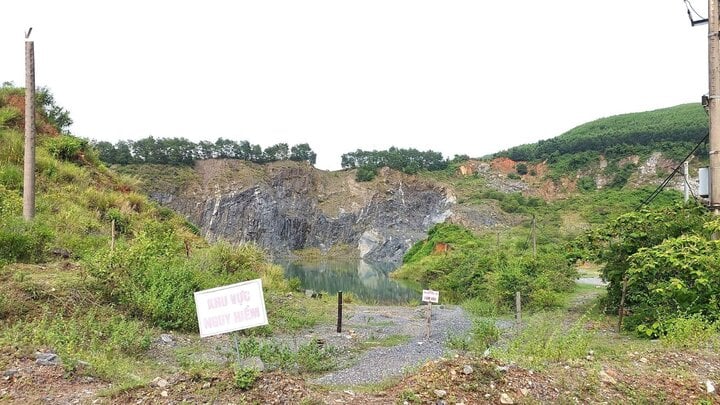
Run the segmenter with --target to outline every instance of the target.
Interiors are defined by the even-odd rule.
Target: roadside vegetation
[[[22,113],[23,91],[8,85],[0,88],[0,348],[0,369],[39,352],[51,352],[58,355],[68,376],[95,376],[117,384],[113,395],[125,389],[146,384],[154,377],[167,371],[169,365],[151,361],[147,355],[157,342],[161,333],[192,334],[198,329],[192,292],[256,278],[262,278],[270,325],[247,331],[248,335],[266,336],[275,333],[287,333],[310,327],[324,318],[324,306],[332,306],[330,302],[311,300],[293,292],[296,287],[286,280],[280,267],[270,264],[261,250],[252,245],[208,244],[198,234],[197,228],[170,210],[159,206],[137,191],[138,180],[111,172],[101,163],[96,150],[86,141],[67,134],[62,124],[71,122],[66,111],[54,105],[51,96],[44,96],[38,103],[37,191],[35,220],[27,222],[22,217],[22,164],[23,154]],[[282,362],[301,365],[292,372],[315,372],[333,365],[329,358],[332,348],[320,351],[307,346]],[[187,362],[189,369],[198,363]]]

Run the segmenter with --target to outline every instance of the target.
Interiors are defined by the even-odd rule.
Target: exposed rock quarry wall
[[[356,183],[352,172],[323,172],[301,163],[281,162],[261,166],[239,161],[223,161],[201,161],[196,164],[197,179],[189,182],[173,193],[151,193],[152,197],[185,215],[198,226],[209,240],[223,239],[233,242],[254,241],[275,256],[287,255],[292,250],[315,247],[328,250],[333,244],[345,244],[356,248],[365,260],[399,263],[410,245],[424,237],[431,226],[450,217],[455,198],[445,187],[383,169],[376,180],[366,183]]]

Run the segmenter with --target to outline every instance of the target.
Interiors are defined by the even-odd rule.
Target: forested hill
[[[552,160],[562,155],[590,152],[602,153],[610,157],[644,153],[649,148],[663,152],[673,158],[684,157],[708,132],[708,119],[703,107],[698,103],[690,103],[652,111],[619,115],[603,118],[580,125],[556,137],[531,144],[520,145],[495,154],[495,157],[507,157],[516,161],[533,161]]]

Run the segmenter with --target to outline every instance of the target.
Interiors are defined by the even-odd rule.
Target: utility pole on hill
[[[35,120],[35,77],[34,54],[34,42],[28,39],[32,30],[32,26],[25,34],[25,66],[26,70],[25,97],[25,132],[24,155],[24,173],[23,196],[23,217],[25,221],[30,221],[34,218],[35,212],[35,135],[36,131]]]

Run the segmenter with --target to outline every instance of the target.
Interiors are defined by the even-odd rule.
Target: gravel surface
[[[363,341],[373,340],[380,341],[388,337],[400,335],[409,337],[409,342],[391,347],[377,347],[363,352],[349,366],[317,378],[312,382],[325,385],[358,385],[381,382],[389,378],[402,376],[404,372],[411,370],[429,360],[441,357],[445,350],[445,344],[449,337],[467,334],[471,326],[471,322],[467,314],[459,307],[439,305],[432,307],[431,334],[427,339],[427,307],[404,307],[382,306],[356,307],[349,310],[345,317],[344,333],[326,337],[330,341],[339,339]]]

